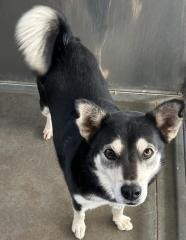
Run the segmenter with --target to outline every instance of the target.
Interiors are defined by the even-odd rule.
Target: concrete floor
[[[42,138],[42,131],[44,124],[44,119],[40,114],[38,99],[37,95],[9,94],[1,93],[0,98],[0,240],[66,240],[75,239],[71,231],[72,214],[71,201],[60,169],[56,157],[52,140],[45,142]],[[176,204],[174,195],[173,168],[170,151],[168,151],[169,157],[169,161],[157,180],[151,185],[147,201],[141,207],[126,209],[126,214],[132,218],[134,229],[130,232],[120,232],[111,221],[111,212],[109,207],[102,207],[87,213],[86,220],[87,229],[85,239],[96,240],[96,239],[117,240],[123,239],[130,240],[176,240],[175,214]]]

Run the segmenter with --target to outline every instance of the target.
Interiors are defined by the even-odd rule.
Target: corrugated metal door
[[[123,90],[121,89],[164,91],[169,91],[176,92],[180,91],[184,81],[183,62],[184,42],[183,25],[183,10],[184,0],[116,0],[52,0],[48,1],[36,0],[19,0],[15,1],[7,0],[1,0],[0,5],[0,27],[1,31],[0,40],[0,81],[11,81],[34,82],[33,77],[25,66],[21,57],[16,48],[14,40],[14,30],[16,22],[22,13],[34,5],[42,4],[49,5],[65,13],[75,35],[79,36],[83,43],[87,46],[97,55],[98,59],[101,64],[104,71],[108,73],[108,80],[111,88]]]

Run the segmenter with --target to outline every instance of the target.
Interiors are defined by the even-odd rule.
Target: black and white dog
[[[65,20],[54,10],[46,6],[36,6],[22,16],[16,27],[16,40],[28,66],[36,73],[42,111],[47,120],[43,135],[45,139],[53,138],[58,158],[73,202],[74,214],[72,230],[77,238],[82,239],[85,234],[85,213],[88,209],[92,209],[102,205],[109,204],[112,208],[113,219],[119,230],[131,230],[133,226],[129,217],[123,215],[124,206],[136,206],[144,202],[147,196],[148,185],[161,169],[164,145],[175,138],[182,123],[184,108],[184,101],[175,99],[165,102],[150,112],[146,113],[130,112],[121,112],[113,101],[95,58],[91,52],[80,43],[79,39],[75,38]]]

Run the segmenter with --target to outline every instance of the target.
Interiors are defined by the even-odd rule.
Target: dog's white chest
[[[84,197],[78,194],[73,195],[74,198],[78,204],[82,205],[84,210],[88,210],[96,208],[100,206],[106,205],[111,203],[110,202],[103,199],[99,197],[95,196],[95,195],[84,198]]]

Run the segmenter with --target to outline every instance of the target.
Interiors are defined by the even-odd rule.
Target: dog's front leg
[[[133,224],[132,226],[131,219],[127,216],[123,215],[124,205],[117,204],[113,204],[115,205],[112,205],[112,209],[113,219],[114,222],[118,228],[118,229],[124,231],[122,230],[129,231],[133,229]]]
[[[74,210],[74,212],[72,226],[72,232],[74,232],[74,233],[76,237],[76,238],[81,239],[85,236],[86,225],[85,224],[85,211],[83,209],[79,210],[72,209]]]

